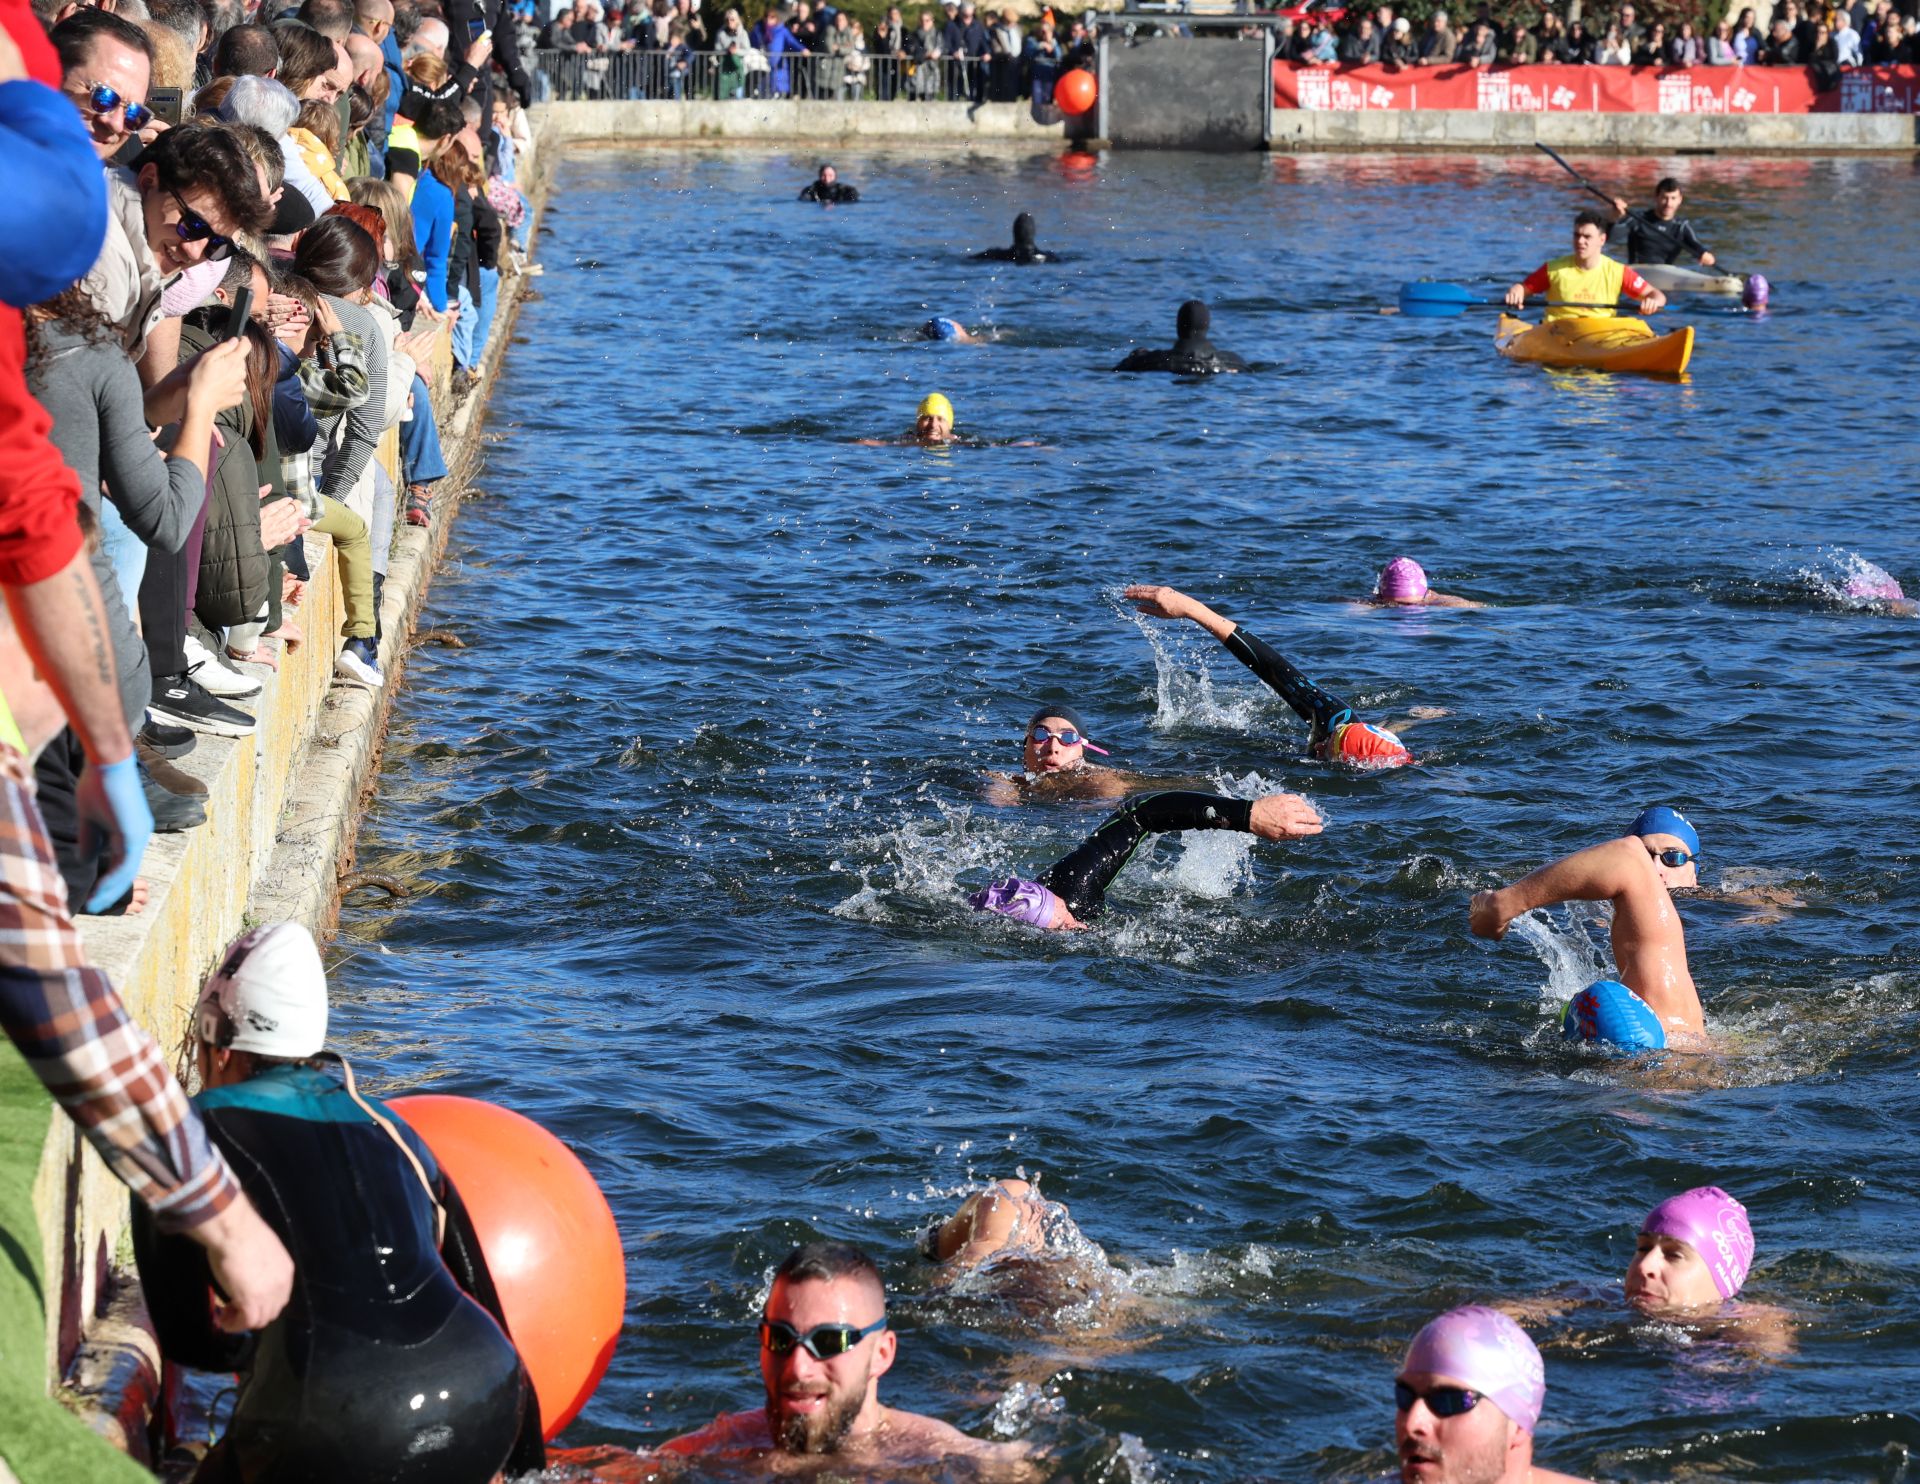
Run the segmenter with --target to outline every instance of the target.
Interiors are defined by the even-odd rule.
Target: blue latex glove
[[[152,832],[153,818],[133,754],[116,762],[99,766],[90,760],[82,772],[76,790],[76,809],[79,821],[79,847],[83,861],[104,855],[108,868],[85,905],[85,912],[98,913],[129,892]]]

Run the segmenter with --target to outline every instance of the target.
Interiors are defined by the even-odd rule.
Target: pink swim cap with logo
[[[1429,590],[1427,578],[1420,564],[1410,558],[1398,557],[1389,562],[1380,573],[1376,593],[1379,598],[1392,602],[1417,602],[1425,598]]]
[[[995,913],[1043,930],[1052,926],[1059,897],[1042,883],[1014,877],[992,883],[984,889],[969,896],[969,903],[975,910]]]
[[[1428,1322],[1409,1346],[1400,1374],[1423,1373],[1447,1377],[1493,1401],[1507,1417],[1531,1434],[1535,1430],[1543,1407],[1546,1389],[1543,1362],[1533,1342],[1513,1320],[1491,1308],[1475,1305],[1454,1309]]]
[[[1706,1264],[1722,1298],[1731,1298],[1742,1288],[1752,1265],[1755,1243],[1745,1207],[1719,1187],[1695,1187],[1660,1204],[1644,1219],[1642,1233],[1678,1238],[1691,1246]]]

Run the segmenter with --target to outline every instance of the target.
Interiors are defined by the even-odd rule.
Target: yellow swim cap
[[[950,427],[955,421],[952,405],[944,395],[936,392],[929,395],[922,400],[917,409],[917,416],[935,415],[945,419]]]

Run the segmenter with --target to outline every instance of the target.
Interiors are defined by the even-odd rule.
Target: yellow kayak
[[[1562,318],[1537,325],[1502,314],[1496,333],[1496,348],[1510,359],[1554,366],[1678,375],[1686,370],[1693,349],[1694,331],[1690,325],[1660,337],[1641,319],[1623,316]]]

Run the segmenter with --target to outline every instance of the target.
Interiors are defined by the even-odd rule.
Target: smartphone
[[[244,337],[250,313],[252,292],[251,286],[239,288],[230,309],[224,329],[220,337],[222,341]]]
[[[470,36],[470,42],[477,42],[487,31],[485,19],[479,16],[470,18],[468,23]]]
[[[178,125],[182,121],[184,101],[183,90],[179,88],[151,87],[147,97],[147,107],[156,118],[169,125]]]

